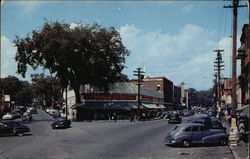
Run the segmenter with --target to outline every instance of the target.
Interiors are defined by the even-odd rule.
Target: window
[[[197,126],[193,126],[192,128],[192,132],[196,132],[199,131],[199,127]]]
[[[190,132],[191,131],[191,127],[187,127],[185,130],[185,132]]]
[[[200,129],[200,131],[204,131],[202,132],[207,131],[206,127],[202,126],[201,126]]]

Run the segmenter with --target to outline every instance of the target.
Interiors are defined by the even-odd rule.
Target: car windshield
[[[173,130],[174,131],[176,131],[180,129],[180,126],[176,126]]]

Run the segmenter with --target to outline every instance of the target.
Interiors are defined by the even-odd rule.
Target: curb
[[[233,152],[233,147],[229,145],[228,146],[229,149],[233,155],[233,158],[236,159],[240,159],[240,158],[236,152],[234,150]]]
[[[234,159],[248,159],[248,156],[243,158],[240,157],[237,151],[234,151],[234,150],[233,146],[228,145],[229,150],[230,150],[233,155]]]

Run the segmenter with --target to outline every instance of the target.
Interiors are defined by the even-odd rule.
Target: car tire
[[[227,139],[225,138],[221,138],[219,141],[220,145],[225,146],[227,143]]]
[[[183,146],[185,147],[189,147],[191,145],[191,141],[187,140],[183,140],[182,143]]]

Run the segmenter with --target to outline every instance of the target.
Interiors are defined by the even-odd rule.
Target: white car
[[[14,115],[13,115],[9,113],[5,114],[2,118],[4,120],[10,120],[14,119]]]
[[[47,113],[51,112],[50,111],[50,108],[46,108],[45,111]]]

